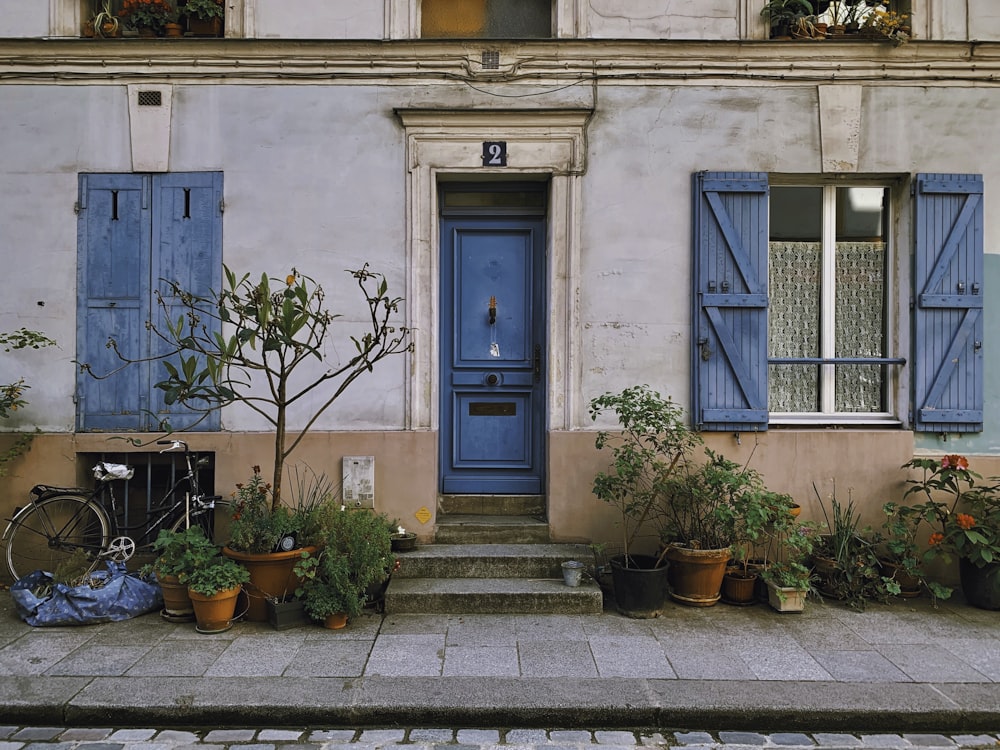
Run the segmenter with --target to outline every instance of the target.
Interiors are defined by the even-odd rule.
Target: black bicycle
[[[228,542],[232,514],[230,503],[218,497],[202,494],[198,480],[199,457],[189,451],[186,443],[179,440],[161,440],[156,444],[169,446],[159,452],[183,450],[186,469],[158,503],[151,506],[142,524],[123,526],[124,509],[120,509],[113,488],[114,481],[130,479],[134,470],[125,465],[100,462],[94,467],[95,485],[93,490],[36,485],[31,491],[32,501],[17,510],[8,523],[2,539],[5,546],[7,567],[15,580],[35,570],[53,571],[81,549],[95,566],[103,560],[122,562],[129,560],[138,549],[148,549],[162,529],[178,530],[193,525],[201,525],[207,537],[222,545]]]

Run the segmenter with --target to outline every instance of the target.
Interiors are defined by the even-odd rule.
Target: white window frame
[[[909,340],[900,333],[903,317],[900,307],[899,289],[901,265],[896,252],[893,229],[897,224],[892,213],[897,188],[892,179],[810,180],[801,178],[786,180],[770,177],[770,187],[822,188],[822,257],[820,302],[821,312],[820,358],[832,358],[836,356],[835,342],[836,214],[836,190],[841,187],[879,188],[887,191],[886,212],[883,223],[886,228],[885,303],[885,358],[906,357],[906,352],[900,352],[899,342]],[[883,412],[835,412],[836,364],[819,365],[819,412],[769,412],[769,426],[865,425],[898,426],[904,422],[900,415],[905,414],[906,398],[901,365],[886,366],[886,400],[892,410]]]

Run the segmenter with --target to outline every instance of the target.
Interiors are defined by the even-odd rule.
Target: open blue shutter
[[[767,227],[768,183],[765,173],[704,172],[694,175],[694,330],[692,361],[693,387],[693,416],[696,427],[706,430],[765,430],[767,426],[767,356],[768,252]]]
[[[947,174],[919,174],[915,182],[914,347],[914,428],[918,431],[945,432],[982,432],[984,400],[983,359],[984,324],[983,319],[983,183],[981,175]]]
[[[169,288],[165,280],[176,281],[185,289],[202,296],[208,296],[222,287],[222,222],[221,217],[222,173],[173,173],[153,176],[155,207],[153,220],[152,283],[168,304],[168,312],[175,321],[180,315],[182,307],[169,307]],[[161,362],[153,362],[150,375],[150,401],[157,419],[166,419],[172,429],[218,430],[220,421],[217,409],[206,416],[177,404],[168,407],[163,400],[163,391],[154,387],[156,383],[165,379],[167,374]],[[165,331],[164,312],[154,296],[151,302],[154,325]],[[164,343],[153,336],[154,355],[164,353]],[[203,322],[210,324],[210,331],[219,330],[212,320],[204,317]]]
[[[148,366],[144,363],[123,367],[123,363],[107,345],[111,336],[117,341],[124,357],[138,359],[144,356],[148,336],[145,325],[148,315],[149,284],[150,200],[148,179],[140,175],[80,175],[79,182],[77,355],[80,362],[89,364],[94,374],[107,377],[97,379],[84,372],[78,373],[78,429],[104,431],[141,429],[149,393],[140,385],[148,380]]]

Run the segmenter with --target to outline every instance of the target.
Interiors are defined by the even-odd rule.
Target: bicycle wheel
[[[190,513],[190,523],[201,527],[207,538],[220,546],[226,546],[230,540],[230,531],[232,520],[232,504],[226,500],[215,500],[211,507],[200,507],[192,509]],[[171,528],[172,532],[185,529],[185,519],[182,515]]]
[[[65,494],[44,498],[31,503],[20,510],[9,523],[3,539],[6,549],[6,559],[8,570],[15,580],[35,570],[53,571],[76,552],[82,550],[94,558],[109,542],[111,525],[106,513],[98,503],[79,495]]]

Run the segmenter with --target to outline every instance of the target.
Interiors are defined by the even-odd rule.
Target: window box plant
[[[189,31],[192,35],[202,37],[217,37],[221,35],[224,16],[224,6],[222,0],[186,0],[183,6],[183,10]]]
[[[813,27],[811,21],[815,12],[811,0],[767,0],[760,14],[767,19],[770,29],[770,39],[789,39],[794,35],[803,35],[804,29]]]
[[[178,17],[176,9],[166,0],[124,0],[119,16],[128,27],[139,31],[141,35],[162,36],[167,23],[176,22]]]

